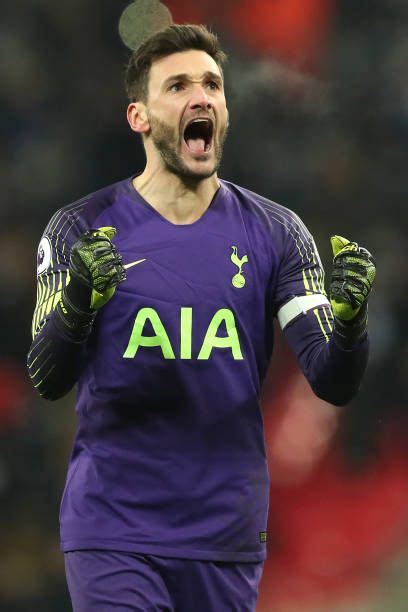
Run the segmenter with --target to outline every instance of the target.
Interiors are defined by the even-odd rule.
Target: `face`
[[[146,109],[150,130],[150,136],[167,169],[181,177],[201,179],[209,177],[215,173],[220,163],[228,126],[228,115],[221,73],[215,61],[204,51],[190,50],[168,56],[153,63],[150,72]]]

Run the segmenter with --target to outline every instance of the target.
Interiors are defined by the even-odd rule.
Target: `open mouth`
[[[209,151],[212,147],[213,135],[213,123],[211,119],[207,118],[196,118],[188,123],[184,131],[184,139],[190,152],[194,154],[203,154]]]

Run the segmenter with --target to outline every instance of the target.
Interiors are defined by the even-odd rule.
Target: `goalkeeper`
[[[190,612],[253,612],[266,551],[269,480],[259,397],[273,348],[273,318],[277,318],[306,378],[318,396],[336,405],[345,405],[357,392],[368,360],[367,303],[375,275],[375,262],[367,250],[340,236],[332,237],[333,267],[328,296],[324,287],[324,274],[313,238],[299,217],[289,209],[217,176],[229,121],[222,68],[225,57],[215,36],[202,26],[173,25],[148,38],[131,57],[127,73],[128,121],[132,131],[142,136],[147,162],[144,170],[56,211],[45,230],[38,251],[38,297],[33,319],[33,340],[27,363],[33,385],[43,397],[56,400],[77,384],[76,407],[78,423],[61,506],[61,545],[74,612],[114,612],[118,609]]]

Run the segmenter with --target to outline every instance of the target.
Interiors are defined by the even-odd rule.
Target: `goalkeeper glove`
[[[337,334],[348,340],[356,341],[365,333],[367,325],[367,301],[373,285],[376,272],[375,261],[369,251],[340,236],[331,236],[331,243],[334,259],[329,295],[335,323],[335,329]]]
[[[97,310],[109,301],[113,295],[117,287],[126,277],[121,256],[111,241],[117,232],[114,227],[102,227],[98,229],[92,229],[83,234],[73,246],[71,250],[69,268],[70,278],[69,282],[63,290],[57,311],[65,327],[67,327],[80,339],[86,336],[90,331]]]

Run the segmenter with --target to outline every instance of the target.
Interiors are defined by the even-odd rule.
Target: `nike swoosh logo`
[[[127,269],[132,267],[144,261],[146,261],[145,257],[144,259],[142,259],[132,262],[129,263],[124,265],[124,268]]]

